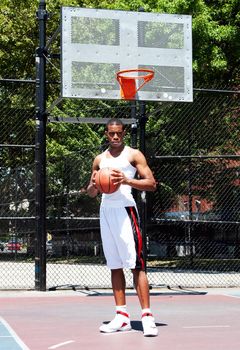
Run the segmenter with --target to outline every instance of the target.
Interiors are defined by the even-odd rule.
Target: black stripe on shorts
[[[139,223],[139,219],[137,211],[135,207],[134,206],[132,207],[125,207],[126,210],[130,219],[132,227],[134,238],[136,253],[136,267],[134,268],[138,269],[145,270],[145,262],[143,256],[143,242],[141,229]]]

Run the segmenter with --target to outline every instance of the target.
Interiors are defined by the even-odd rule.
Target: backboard
[[[193,98],[192,89],[192,39],[191,16],[185,15],[176,15],[153,13],[93,9],[73,7],[62,7],[61,16],[61,67],[62,97],[90,99],[120,99],[120,87],[116,79],[116,74],[119,70],[130,69],[154,69],[154,79],[145,85],[137,94],[135,99],[149,101],[184,101],[191,102]]]

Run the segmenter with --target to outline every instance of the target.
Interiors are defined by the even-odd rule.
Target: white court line
[[[187,329],[206,328],[228,328],[232,326],[229,325],[201,325],[197,326],[187,326],[181,327]]]
[[[227,294],[222,294],[225,296],[233,298],[240,298],[240,294],[239,296],[235,295]]]
[[[10,335],[8,336],[0,336],[0,338],[12,338],[12,336]]]
[[[76,341],[70,340],[65,342],[64,342],[57,344],[56,344],[52,346],[48,347],[48,349],[56,349],[65,345],[67,345]]]
[[[103,332],[99,332],[104,336],[107,336],[119,334],[124,334],[135,333],[139,333],[141,332],[142,334],[142,331],[138,330],[131,330],[127,331],[120,331],[106,333],[108,332],[105,333]]]
[[[18,336],[6,321],[1,317],[0,318],[0,323],[2,323],[14,339],[16,343],[20,346],[22,350],[30,350]]]

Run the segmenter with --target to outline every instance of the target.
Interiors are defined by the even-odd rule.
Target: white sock
[[[124,315],[118,314],[116,314],[112,321],[110,323],[112,327],[116,327],[117,328],[121,326],[123,321],[122,320],[123,316],[124,318]],[[116,306],[116,312],[119,311],[127,314],[128,315],[129,315],[126,310],[126,305],[122,305],[120,306]],[[121,317],[119,317],[120,315]]]
[[[142,315],[145,314],[152,314],[151,309],[149,308],[144,308],[146,309],[142,309]]]
[[[127,306],[126,305],[122,305],[120,306],[116,306],[116,311],[120,311],[126,313],[127,313]]]

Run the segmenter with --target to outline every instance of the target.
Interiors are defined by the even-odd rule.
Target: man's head
[[[106,123],[106,127],[105,130],[108,131],[108,127],[111,125],[118,125],[122,126],[122,130],[125,130],[125,124],[122,122],[123,121],[117,118],[113,118],[111,119]]]
[[[112,119],[111,119],[107,122],[106,127],[105,135],[107,136],[110,146],[111,147],[115,148],[120,147],[123,145],[123,139],[125,135],[125,126],[123,122],[120,119],[114,118]]]

